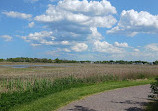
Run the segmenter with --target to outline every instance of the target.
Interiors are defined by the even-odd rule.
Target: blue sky
[[[151,1],[143,0],[87,0],[34,0],[1,0],[0,3],[0,58],[21,57],[28,57],[49,58],[53,59],[58,58],[62,59],[85,60],[138,60],[153,61],[158,60],[158,10],[157,6],[158,2],[157,0],[149,0]]]

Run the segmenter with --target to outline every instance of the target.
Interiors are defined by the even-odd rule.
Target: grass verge
[[[17,105],[11,108],[10,111],[50,111],[57,110],[58,108],[63,106],[71,102],[82,98],[86,96],[101,92],[118,88],[120,88],[132,86],[148,84],[154,81],[153,79],[147,79],[143,80],[139,80],[123,81],[110,82],[100,83],[88,86],[80,87],[76,88],[72,88],[68,90],[66,90],[56,93],[48,95],[43,98],[40,98],[36,100],[29,103],[21,104],[22,105]]]

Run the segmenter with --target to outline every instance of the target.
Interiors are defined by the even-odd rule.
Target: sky
[[[137,60],[148,61],[153,61],[158,60],[158,6],[157,8],[158,0],[0,0],[0,58],[28,57],[37,58],[47,58],[54,59],[56,58],[72,60],[90,60],[94,61],[113,60],[124,60],[133,61]]]

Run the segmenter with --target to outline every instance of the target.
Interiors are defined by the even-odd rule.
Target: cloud
[[[34,3],[40,1],[38,0],[25,0],[23,1],[28,3],[29,2],[30,3]]]
[[[99,52],[110,53],[123,53],[123,49],[121,48],[116,47],[113,45],[105,41],[100,42],[102,41],[95,41],[94,44],[94,50]]]
[[[60,0],[58,0],[48,0],[51,2],[56,2]]]
[[[157,34],[158,32],[158,15],[153,15],[148,12],[144,11],[138,12],[134,10],[129,10],[127,11],[123,10],[121,14],[120,20],[117,26],[113,28],[112,29],[107,31],[107,33],[116,34],[122,34],[130,36],[134,36],[139,33],[144,33]]]
[[[47,51],[46,54],[51,55],[54,57],[59,57],[61,54],[61,50],[53,50],[51,51]]]
[[[69,53],[71,53],[71,50],[67,48],[56,48],[55,50],[47,51],[46,54],[49,55],[53,56],[55,58],[59,57],[59,58],[63,56],[64,56],[64,60],[65,58],[70,59],[70,55],[74,55],[73,56],[75,55]],[[72,61],[72,56],[71,59]],[[69,55],[69,56],[68,57],[68,55]]]
[[[67,40],[76,41],[86,41],[88,37],[94,33],[94,31],[96,32],[98,27],[109,28],[110,28],[118,21],[111,15],[116,14],[116,9],[109,2],[105,0],[100,1],[92,1],[88,2],[87,0],[82,1],[78,0],[64,0],[58,2],[57,5],[51,5],[49,4],[45,14],[40,15],[35,17],[34,20],[35,20],[46,25],[48,27],[54,32],[54,36],[57,38],[59,38],[63,41],[69,41]]]
[[[138,49],[133,49],[134,52],[140,52],[140,50]]]
[[[13,11],[8,11],[10,12],[5,11],[1,13],[4,14],[9,17],[16,18],[24,19],[28,19],[28,20],[32,18],[32,15],[31,14],[27,14]]]
[[[116,14],[117,12],[116,13],[116,8],[112,6],[110,2],[106,0],[103,0],[99,2],[97,1],[91,1],[89,2],[86,0],[81,1],[77,0],[62,0],[64,1],[60,1],[58,5],[61,8],[65,10],[67,10],[73,12],[82,13],[86,15],[96,15],[100,16],[100,15],[102,16],[107,15],[113,13],[111,14]]]
[[[40,44],[36,44],[32,43],[31,46],[36,47],[42,45]]]
[[[64,45],[69,45],[70,44],[69,41],[61,41],[61,44]]]
[[[81,52],[87,50],[88,46],[87,44],[83,43],[76,43],[75,45],[70,48],[76,52]]]
[[[158,52],[158,43],[154,43],[150,44],[149,43],[146,47],[145,45],[145,49],[152,52]]]
[[[82,26],[93,27],[102,27],[111,28],[116,22],[116,20],[111,14],[107,15],[93,15],[86,13],[82,13],[82,11],[78,10],[78,13],[77,11],[75,12],[67,10],[60,6],[60,4],[68,5],[68,7],[73,6],[69,4],[65,4],[61,2],[61,3],[59,2],[57,6],[51,5],[49,5],[49,7],[46,12],[46,14],[38,16],[35,17],[35,20],[41,22],[48,23],[52,23],[52,25],[57,25],[54,23],[58,22],[57,23],[61,22],[59,23],[65,23],[62,25],[68,25],[70,21],[70,24],[71,22],[70,26],[79,26],[77,27],[81,26],[84,27]],[[74,0],[76,1],[70,1],[73,2],[77,1],[79,0]],[[104,11],[105,11],[106,14],[106,10],[101,9]],[[84,1],[79,1],[81,2],[83,2]],[[65,1],[67,0],[63,0]],[[95,13],[94,11],[93,13]]]
[[[96,27],[91,27],[90,29],[92,33],[87,37],[88,40],[93,41],[100,40],[104,38],[98,31]]]
[[[151,46],[151,44],[147,44],[149,45],[144,46],[142,50],[138,49],[134,49],[133,52],[129,52],[125,54],[123,55],[125,55],[125,59],[132,60],[133,59],[134,60],[138,60],[151,61],[155,61],[156,59],[157,57],[158,59],[158,51],[154,49],[153,51],[153,48],[148,48],[146,47]],[[158,49],[158,46],[157,47]]]
[[[71,51],[80,52],[87,50],[89,44],[93,45],[95,41],[100,40],[105,38],[98,32],[98,28],[100,27],[105,28],[110,28],[118,21],[112,15],[117,13],[116,8],[112,6],[110,2],[106,0],[98,1],[94,1],[82,0],[84,1],[76,0],[64,0],[60,1],[55,5],[48,4],[48,8],[44,14],[34,17],[34,20],[45,25],[50,31],[43,31],[39,32],[31,33],[29,35],[21,37],[32,44],[51,45],[53,45],[61,49],[66,48],[65,52],[70,52],[71,48]],[[32,27],[33,23],[29,23],[30,27]],[[65,50],[60,50],[60,51],[64,51]]]
[[[114,45],[114,46],[119,47],[128,47],[128,44],[126,42],[122,43],[115,42]]]
[[[67,52],[71,52],[72,51],[66,48],[64,48],[63,51]]]
[[[11,41],[12,39],[12,37],[8,35],[0,35],[0,39],[1,38],[5,39],[5,41]]]
[[[158,43],[151,43],[153,44],[148,44],[139,48],[134,48],[133,51],[126,50],[124,53],[121,53],[125,56],[123,57],[122,55],[123,58],[121,59],[128,60],[138,60],[151,61],[155,61],[156,59],[157,57],[158,59]]]
[[[30,42],[34,44],[49,45],[53,45],[57,44],[54,42],[55,38],[52,34],[54,33],[50,31],[51,32],[43,31],[41,32],[30,33],[28,36],[22,36],[22,38],[28,42]]]
[[[32,22],[28,24],[29,29],[30,28],[34,27],[35,23],[33,22]]]
[[[151,61],[155,61],[158,57],[158,53],[157,49],[158,47],[157,43],[148,44],[139,48],[134,48],[131,50],[130,50],[126,48],[120,48],[108,43],[109,42],[103,41],[96,41],[95,44],[99,44],[96,46],[98,47],[92,46],[94,50],[95,51],[89,51],[87,48],[88,52],[89,53],[76,53],[74,54],[72,49],[66,48],[67,49],[62,48],[58,48],[52,51],[49,51],[49,53],[46,53],[53,56],[57,55],[56,57],[64,58],[67,59],[71,59],[69,58],[76,60],[109,60],[130,60],[137,61],[135,60]],[[156,46],[156,48],[146,48],[150,46]],[[68,50],[68,51],[65,50],[69,49]],[[151,50],[152,49],[154,50]],[[70,51],[72,52],[69,52]]]

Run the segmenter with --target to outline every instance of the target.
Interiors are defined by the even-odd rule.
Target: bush
[[[149,95],[149,99],[150,97],[153,101],[149,103],[147,107],[147,111],[158,111],[158,78],[154,79],[157,81],[152,83],[151,84],[151,88],[150,86],[152,94],[153,95]]]
[[[150,97],[156,99],[158,99],[158,78],[154,79],[156,80],[156,82],[151,83],[151,87],[150,85],[151,91],[153,94],[148,97]]]

